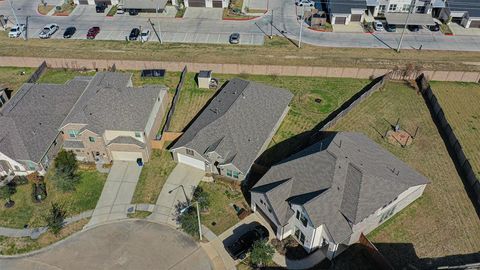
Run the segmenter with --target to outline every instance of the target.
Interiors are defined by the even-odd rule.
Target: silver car
[[[41,39],[46,39],[51,37],[59,28],[59,27],[57,24],[53,23],[45,26],[44,27],[40,33],[39,36]]]
[[[239,44],[240,36],[240,34],[238,33],[233,33],[230,35],[229,42],[231,44]]]

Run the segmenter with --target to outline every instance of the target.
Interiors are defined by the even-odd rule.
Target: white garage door
[[[143,158],[142,153],[138,152],[130,152],[116,151],[112,151],[112,159],[115,160],[122,160],[131,161],[135,161],[139,158]]]
[[[202,170],[205,170],[205,164],[203,161],[195,159],[186,155],[178,154],[178,161],[181,163],[186,164],[193,167],[198,168]]]

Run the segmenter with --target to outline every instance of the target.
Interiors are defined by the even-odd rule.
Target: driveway
[[[137,163],[133,161],[114,161],[98,202],[94,211],[92,217],[86,227],[90,227],[103,222],[114,220],[122,219],[127,217],[127,210],[130,206],[134,191],[141,172],[141,167],[137,165]]]
[[[12,259],[0,259],[0,270],[28,270],[32,269],[51,270],[67,269],[71,270],[122,269],[173,269],[177,270],[190,269],[212,269],[211,262],[204,250],[188,236],[167,226],[145,221],[136,221],[131,220],[103,225],[77,234],[40,253],[27,257]]]
[[[220,20],[221,22],[223,15],[223,9],[219,8],[212,8],[192,7],[188,7],[185,12],[183,18],[190,19],[203,19],[216,20]]]
[[[172,226],[177,226],[175,219],[176,215],[176,211],[175,206],[179,203],[186,203],[187,200],[185,194],[190,199],[192,198],[193,192],[205,174],[205,172],[199,169],[183,164],[177,164],[177,165],[167,179],[158,197],[154,211],[148,218],[161,223],[166,223]]]

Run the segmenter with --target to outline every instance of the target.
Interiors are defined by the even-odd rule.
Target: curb
[[[262,17],[260,16],[255,16],[257,17],[245,18],[222,18],[222,20],[229,21],[247,21],[256,19]]]

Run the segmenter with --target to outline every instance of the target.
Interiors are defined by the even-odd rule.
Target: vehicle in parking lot
[[[18,25],[14,25],[10,30],[8,34],[9,38],[18,38],[25,30],[26,29],[25,24],[19,24],[21,25],[16,24]]]
[[[105,3],[100,3],[96,4],[96,12],[99,13],[104,13],[107,7],[107,4]]]
[[[70,38],[74,35],[76,31],[76,27],[74,27],[70,26],[72,27],[67,27],[63,35],[64,38]]]
[[[417,32],[419,31],[421,27],[418,25],[409,25],[408,24],[407,29],[412,32]]]
[[[396,25],[388,24],[387,23],[385,28],[387,32],[396,32]]]
[[[40,33],[39,36],[41,39],[46,39],[51,37],[59,28],[59,27],[57,24],[53,23],[45,26],[44,27]]]
[[[129,38],[128,39],[132,41],[137,40],[140,34],[140,30],[137,28],[133,28],[130,33],[129,36]]]
[[[300,6],[305,6],[314,7],[315,4],[314,1],[310,0],[296,0],[295,3],[295,5]]]
[[[141,32],[140,38],[141,42],[147,42],[149,40],[150,34],[150,30],[145,30]]]
[[[241,259],[245,259],[246,255],[252,248],[254,243],[259,240],[263,240],[268,239],[269,235],[268,231],[265,227],[261,225],[257,225],[252,229],[248,231],[241,236],[232,244],[226,247],[227,251],[234,260]]]
[[[129,9],[129,15],[133,16],[138,15],[139,11],[136,9]]]
[[[438,32],[440,29],[440,25],[437,23],[434,24],[436,25],[432,25],[428,26],[428,29],[433,32]]]
[[[87,35],[87,39],[95,39],[95,37],[99,34],[100,30],[100,27],[92,27],[88,30]]]
[[[232,44],[239,44],[240,36],[240,34],[238,33],[232,33],[229,38],[229,43]]]
[[[377,31],[382,31],[384,30],[383,23],[380,21],[376,20],[375,22],[374,20],[374,29]]]
[[[116,14],[124,14],[125,12],[124,8],[123,10],[123,5],[119,4],[117,7],[117,10]]]

